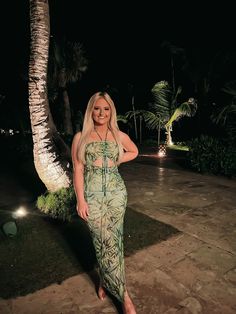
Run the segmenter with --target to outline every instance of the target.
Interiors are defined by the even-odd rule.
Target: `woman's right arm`
[[[84,197],[84,166],[82,162],[77,159],[77,154],[78,144],[81,136],[81,132],[80,132],[76,134],[75,135],[72,142],[72,147],[71,151],[73,166],[73,184],[76,196],[77,202],[76,208],[79,216],[85,220],[87,220],[88,216],[88,205]]]

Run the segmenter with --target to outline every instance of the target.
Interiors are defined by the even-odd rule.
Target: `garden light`
[[[22,206],[20,206],[12,215],[13,218],[21,218],[27,215],[27,213],[26,209]]]
[[[165,152],[161,151],[158,152],[158,157],[164,157],[166,155]]]
[[[158,148],[158,154],[157,152],[158,157],[162,157],[161,158],[166,156],[166,146],[164,145],[160,145]]]

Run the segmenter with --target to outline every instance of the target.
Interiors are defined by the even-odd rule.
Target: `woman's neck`
[[[108,127],[107,123],[106,125],[94,125],[94,130],[95,128],[98,132],[105,133],[106,133],[108,128]]]

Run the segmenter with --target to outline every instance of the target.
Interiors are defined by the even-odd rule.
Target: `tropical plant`
[[[184,116],[193,116],[196,112],[197,108],[197,104],[195,98],[190,98],[186,101],[180,104],[179,105],[178,98],[182,91],[182,89],[179,85],[175,94],[172,89],[169,85],[167,81],[161,81],[156,83],[153,87],[151,91],[154,98],[154,102],[149,104],[150,111],[144,110],[140,110],[138,113],[142,114],[146,123],[148,128],[158,130],[158,145],[160,142],[160,129],[165,129],[167,134],[166,141],[167,146],[172,144],[172,139],[171,135],[173,122],[178,120]]]
[[[55,192],[48,192],[47,190],[45,194],[38,197],[36,205],[43,213],[53,218],[65,221],[71,221],[73,217],[73,216],[77,216],[77,214],[74,208],[76,202],[76,198],[73,186],[68,187],[70,188],[63,188]]]
[[[176,46],[170,42],[168,41],[163,41],[161,44],[161,48],[167,51],[170,57],[171,69],[171,84],[173,92],[174,93],[176,92],[175,75],[175,69],[177,61],[178,60],[176,59],[181,60],[181,65],[184,61],[185,62],[186,57],[185,55],[185,51],[183,48]]]
[[[63,128],[64,133],[70,135],[74,134],[72,120],[72,111],[71,109],[68,91],[68,85],[76,82],[81,79],[82,75],[87,69],[87,64],[88,62],[85,56],[84,48],[82,44],[77,42],[72,42],[64,40],[59,44],[52,38],[51,40],[49,60],[48,73],[48,82],[49,92],[55,102],[58,96],[62,96],[63,112]]]
[[[210,136],[202,135],[200,137],[192,139],[188,143],[189,150],[188,154],[188,158],[190,162],[191,167],[196,170],[203,173],[207,173],[222,174],[231,177],[235,177],[236,173],[236,160],[235,156],[236,152],[236,147],[235,143],[228,138],[215,138]]]
[[[236,128],[235,124],[236,114],[236,81],[232,81],[227,83],[226,83],[224,87],[222,89],[226,94],[230,96],[230,99],[228,104],[220,107],[219,109],[214,112],[211,116],[212,121],[216,123],[217,124],[222,125],[225,129],[227,133],[230,137],[235,138],[236,136]]]
[[[117,117],[117,122],[120,122],[118,121],[125,123],[125,124],[128,123],[128,119],[127,119],[126,115],[124,115],[118,114]]]
[[[49,106],[47,94],[47,72],[50,30],[50,25],[49,6],[47,0],[30,0],[30,20],[31,42],[30,51],[28,88],[29,92],[29,108],[33,142],[33,152],[35,168],[40,178],[45,185],[48,191],[56,191],[62,188],[66,188],[70,186],[72,181],[70,162],[70,151],[68,147],[60,136],[53,121]]]
[[[165,125],[166,130],[167,134],[167,144],[170,145],[172,144],[171,132],[172,130],[172,125],[174,121],[178,121],[180,118],[184,116],[191,117],[195,115],[197,108],[197,104],[195,99],[194,98],[190,98],[185,102],[184,102],[177,107],[172,115],[168,121]]]
[[[122,124],[126,125],[126,131],[129,135],[130,133],[130,129],[132,129],[132,124],[129,118],[124,114],[125,115],[118,114],[117,116],[117,120],[119,127],[121,124],[121,127],[123,127]]]

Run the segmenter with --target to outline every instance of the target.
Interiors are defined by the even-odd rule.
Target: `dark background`
[[[89,1],[49,0],[50,10],[51,34],[58,42],[64,38],[82,43],[88,60],[88,70],[77,83],[72,85],[69,90],[71,102],[74,107],[84,111],[89,97],[95,92],[109,85],[116,88],[115,99],[118,113],[123,113],[131,109],[131,96],[129,90],[130,85],[134,85],[135,104],[137,108],[145,108],[152,97],[150,91],[154,84],[162,79],[170,82],[171,74],[170,60],[169,55],[159,47],[163,41],[168,41],[177,46],[185,49],[187,56],[191,57],[195,56],[199,65],[209,63],[218,50],[235,49],[235,44],[233,8],[226,2],[218,4],[214,2],[210,3],[188,2],[189,3],[144,1],[135,2],[101,1]],[[29,18],[29,5],[27,0],[20,0],[2,4],[2,16],[6,17],[1,19],[1,75],[0,94],[5,95],[5,100],[1,107],[1,115],[7,117],[0,122],[11,120],[13,124],[17,121],[17,117],[23,113],[27,116],[28,108],[26,75],[30,41]],[[194,92],[193,87],[185,76],[178,76],[176,84],[183,86],[186,97],[192,97]],[[230,73],[225,73],[227,81],[235,75],[235,69],[231,69]]]

